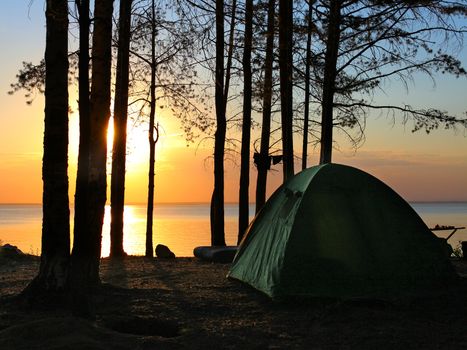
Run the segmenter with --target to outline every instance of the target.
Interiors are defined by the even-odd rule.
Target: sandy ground
[[[0,260],[0,349],[247,349],[467,349],[467,261],[453,261],[462,279],[458,288],[437,296],[389,300],[362,300],[356,301],[322,300],[296,301],[277,303],[237,281],[225,279],[229,265],[207,263],[191,258],[179,258],[172,260],[146,259],[142,257],[128,257],[121,261],[102,260],[101,273],[103,285],[95,299],[96,320],[92,322],[71,317],[67,311],[62,309],[20,308],[12,302],[13,296],[22,290],[36,273],[38,266],[38,257],[28,257],[20,259]]]

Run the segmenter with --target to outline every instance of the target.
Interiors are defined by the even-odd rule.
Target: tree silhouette
[[[115,257],[120,257],[126,255],[123,246],[124,206],[126,159],[126,151],[128,108],[129,78],[130,33],[131,25],[131,14],[132,0],[120,0],[118,36],[118,49],[116,73],[114,110],[113,120],[114,122],[114,134],[112,156],[111,191],[110,195],[111,199],[110,256]]]
[[[424,129],[428,132],[442,125],[449,128],[459,125],[467,126],[467,121],[450,115],[446,112],[431,108],[414,108],[408,105],[401,106],[396,104],[378,105],[371,100],[376,89],[384,89],[383,83],[389,79],[397,79],[405,84],[412,79],[415,72],[423,73],[434,79],[432,73],[437,72],[449,73],[456,76],[467,75],[459,61],[447,53],[447,48],[455,43],[455,39],[466,30],[457,28],[452,16],[466,13],[467,5],[455,5],[448,1],[399,1],[385,2],[373,1],[343,2],[331,0],[316,8],[320,21],[325,24],[325,30],[318,33],[319,40],[323,40],[326,47],[325,55],[316,55],[315,66],[317,77],[317,85],[323,85],[320,102],[322,107],[321,128],[322,126],[320,163],[331,162],[333,139],[333,129],[339,128],[349,135],[349,130],[356,127],[360,134],[363,130],[361,118],[371,109],[402,113],[404,122],[410,119],[414,120],[414,130]],[[442,50],[438,50],[441,44]]]
[[[156,73],[157,65],[155,49],[157,32],[156,31],[156,22],[155,5],[154,0],[151,1],[151,45],[150,77],[151,75],[150,84],[150,108],[148,137],[150,154],[149,157],[148,191],[147,210],[146,242],[145,255],[147,257],[153,257],[154,253],[153,244],[153,212],[154,198],[155,156],[155,149],[159,134],[155,124],[156,94]],[[155,138],[155,130],[157,132]]]
[[[243,56],[242,60],[244,80],[243,99],[243,107],[241,151],[240,187],[239,194],[239,213],[238,236],[238,244],[241,241],[249,223],[249,193],[250,161],[251,125],[252,95],[252,73],[251,62],[252,40],[253,32],[252,28],[253,24],[253,0],[246,0],[245,11],[245,22],[244,45]]]
[[[74,240],[72,254],[72,269],[71,284],[74,297],[75,311],[78,315],[89,316],[91,310],[86,304],[88,300],[88,296],[100,281],[99,270],[101,250],[102,228],[106,198],[106,167],[107,145],[107,129],[110,116],[111,51],[113,0],[101,0],[95,2],[93,39],[92,46],[92,78],[90,98],[89,144],[82,145],[87,148],[88,154],[82,154],[88,158],[87,173],[83,176],[86,180],[76,191],[76,206],[82,209],[75,212],[75,221]],[[80,191],[86,192],[82,197]]]
[[[260,151],[256,156],[257,175],[256,192],[256,214],[262,208],[266,200],[266,191],[267,175],[270,165],[270,159],[269,152],[270,144],[271,122],[272,95],[273,81],[273,63],[274,59],[273,55],[274,47],[275,19],[275,0],[269,0],[268,3],[266,51],[264,66],[264,77],[262,103],[262,113],[261,132]]]
[[[331,162],[331,157],[333,134],[333,103],[337,71],[336,67],[337,63],[340,37],[341,13],[342,2],[338,0],[330,0],[329,9],[329,20],[327,28],[327,34],[324,71],[322,97],[321,141],[320,158],[320,164]]]
[[[214,188],[212,196],[210,213],[211,233],[211,244],[214,246],[225,246],[224,221],[224,156],[226,132],[226,118],[225,114],[226,98],[224,91],[224,0],[216,0],[216,49],[215,80],[215,97],[216,119],[216,126],[214,152]]]
[[[41,260],[39,272],[23,293],[29,297],[35,298],[39,295],[47,295],[51,298],[58,293],[63,293],[66,289],[67,284],[70,250],[70,233],[68,187],[68,44],[68,9],[66,1],[52,0],[46,3],[45,95],[44,147],[42,173],[43,183],[43,210]]]
[[[283,147],[283,174],[284,182],[294,175],[293,128],[293,92],[292,88],[293,84],[293,60],[292,47],[293,37],[292,33],[293,29],[293,0],[279,0],[279,55],[280,77],[281,111],[282,143]]]
[[[308,144],[309,122],[309,117],[310,113],[309,109],[310,105],[310,90],[311,68],[311,60],[312,56],[311,45],[313,30],[312,11],[313,13],[313,3],[316,2],[312,0],[308,0],[308,6],[306,18],[306,38],[305,69],[305,73],[304,78],[305,82],[304,87],[304,92],[305,96],[304,103],[304,115],[303,132],[302,155],[302,170],[307,169]]]
[[[199,39],[197,29],[193,27],[191,13],[186,13],[188,9],[178,2],[174,4],[170,1],[150,1],[138,2],[133,10],[133,20],[132,39],[130,47],[131,72],[130,87],[130,104],[134,113],[133,117],[137,123],[148,122],[149,159],[147,207],[146,216],[146,245],[145,254],[149,257],[153,256],[154,223],[154,200],[157,189],[155,185],[156,163],[155,147],[159,136],[159,125],[157,109],[160,111],[167,110],[171,112],[172,116],[180,120],[186,133],[186,137],[188,141],[192,139],[194,133],[193,128],[198,127],[202,129],[206,122],[206,109],[199,107],[199,103],[204,100],[203,94],[196,89],[196,79],[197,73],[194,52],[196,52]]]

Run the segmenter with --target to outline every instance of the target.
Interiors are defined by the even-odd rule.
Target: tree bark
[[[214,152],[214,188],[211,203],[210,217],[211,231],[211,244],[214,246],[225,246],[224,221],[224,163],[223,163],[225,147],[226,128],[225,105],[225,98],[223,90],[224,86],[224,0],[216,0],[216,56],[215,89],[216,126]]]
[[[309,114],[310,94],[310,74],[311,56],[311,52],[312,24],[312,8],[313,0],[308,0],[307,30],[306,56],[305,79],[305,89],[304,114],[303,137],[302,160],[302,170],[307,169],[308,145]]]
[[[62,0],[49,0],[46,4],[46,39],[45,62],[46,75],[45,80],[45,104],[44,135],[43,144],[44,148],[42,168],[43,190],[43,211],[41,261],[38,274],[24,292],[30,293],[32,297],[42,292],[51,293],[59,293],[65,290],[67,281],[70,251],[69,201],[68,194],[68,177],[67,173],[68,165],[68,11],[67,2]]]
[[[77,303],[89,294],[90,289],[98,285],[99,281],[99,268],[101,248],[102,230],[106,197],[106,166],[107,144],[107,130],[110,113],[111,50],[113,0],[99,0],[95,2],[93,43],[92,52],[92,82],[90,100],[89,141],[87,154],[81,155],[88,158],[88,167],[85,182],[77,189],[76,200],[81,202],[75,204],[79,209],[75,214],[75,221],[74,242],[72,254],[72,286],[74,290]],[[81,310],[74,310],[78,313],[85,313],[89,310]],[[84,191],[83,195],[78,191]]]
[[[119,33],[117,62],[115,91],[114,114],[113,118],[114,124],[114,134],[112,156],[111,191],[111,216],[110,239],[111,237],[110,254],[111,257],[121,257],[126,255],[123,246],[124,206],[126,159],[127,122],[128,108],[129,65],[130,32],[131,20],[131,12],[132,0],[120,0],[119,19]]]
[[[283,153],[283,174],[284,182],[294,175],[293,135],[293,120],[292,93],[293,67],[292,44],[293,37],[292,33],[293,27],[293,0],[279,0],[279,56],[280,78],[281,112],[282,137]]]
[[[269,151],[270,139],[271,117],[272,85],[273,51],[274,47],[275,0],[269,0],[268,5],[268,17],[267,32],[266,53],[264,71],[263,104],[261,138],[259,160],[256,165],[258,171],[256,189],[256,212],[257,214],[264,205],[266,198],[266,192],[267,174],[269,167]]]
[[[155,42],[156,37],[155,16],[155,7],[154,0],[152,0],[151,13],[152,18],[151,27],[151,73],[150,96],[150,113],[148,137],[150,154],[149,159],[148,188],[147,218],[146,237],[146,242],[145,257],[154,257],[153,240],[153,218],[154,196],[155,165],[155,148],[156,142],[154,137],[155,121],[156,95],[156,69]]]
[[[241,154],[240,184],[239,197],[239,215],[238,242],[239,245],[249,224],[249,188],[250,166],[250,150],[251,128],[252,84],[251,59],[252,47],[252,31],[253,9],[253,0],[246,0],[245,9],[245,24],[244,47],[242,62],[243,67],[244,79],[243,112]]]
[[[330,163],[332,158],[333,128],[333,112],[336,74],[337,68],[337,60],[339,47],[341,16],[341,2],[337,0],[331,0],[330,3],[328,28],[327,29],[327,36],[324,77],[322,97],[321,139],[320,164]]]

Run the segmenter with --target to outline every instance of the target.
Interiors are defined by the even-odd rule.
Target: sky
[[[12,96],[7,94],[22,61],[38,62],[43,56],[45,44],[45,31],[44,0],[2,0],[0,15],[0,46],[3,50],[0,61],[0,203],[41,203],[42,195],[41,170],[44,96],[36,96],[32,106],[26,105],[23,93],[18,93]],[[356,151],[351,148],[338,136],[339,150],[334,151],[333,161],[357,167],[377,177],[389,185],[408,201],[467,201],[467,134],[465,130],[436,130],[428,135],[422,131],[412,134],[412,124],[403,125],[397,117],[393,120],[385,115],[371,114],[367,121],[365,143]],[[206,142],[187,147],[178,122],[168,114],[162,117],[163,132],[156,153],[156,202],[210,202],[213,182],[212,145]],[[419,107],[437,107],[459,115],[467,110],[467,80],[438,75],[436,85],[426,78],[418,77],[408,93],[396,83],[387,87],[386,93],[376,97],[380,102],[393,101]],[[147,129],[145,125],[135,126],[130,122],[126,194],[126,203],[145,203],[147,190]],[[78,143],[78,115],[75,111],[70,117],[69,175],[70,183],[70,200],[73,201]],[[225,182],[225,198],[227,202],[236,202],[238,198],[238,184],[239,162],[226,161]],[[272,192],[282,182],[282,170],[277,164],[270,173],[268,194]],[[253,202],[257,171],[252,167],[251,176],[250,197]],[[309,165],[317,164],[319,149],[310,149]],[[459,58],[467,66],[467,49],[462,49]],[[70,105],[76,105],[76,94],[70,93]],[[302,147],[296,142],[296,152]]]

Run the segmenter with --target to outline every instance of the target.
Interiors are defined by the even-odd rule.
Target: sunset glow
[[[467,1],[160,0],[6,0],[0,12],[0,188],[0,349],[70,349],[205,348],[301,348],[451,348],[467,343],[462,311],[467,304],[467,159],[467,19]]]
[[[392,119],[380,114],[371,114],[367,120],[366,141],[356,152],[348,147],[343,137],[337,139],[334,161],[359,167],[385,181],[408,200],[427,201],[467,200],[467,182],[464,177],[467,172],[467,138],[464,130],[453,131],[437,130],[428,135],[423,131],[413,134],[410,122],[405,126],[396,118],[393,124]],[[1,40],[15,46],[8,57],[2,59],[0,97],[1,107],[0,116],[0,203],[41,203],[42,193],[41,171],[44,97],[37,94],[31,106],[27,106],[21,92],[11,96],[6,93],[22,61],[38,62],[44,54],[44,39],[43,8],[41,2],[33,2],[29,11],[27,1],[17,1],[8,14],[2,12],[2,26],[10,29],[1,31]],[[213,153],[212,142],[208,141],[197,143],[209,135],[204,135],[188,148],[179,121],[164,110],[157,109],[157,114],[161,127],[161,136],[156,148],[156,202],[209,202],[212,194],[213,172],[211,157]],[[383,102],[392,98],[397,98],[404,103],[428,107],[432,105],[459,115],[465,111],[465,78],[454,79],[440,75],[436,87],[428,79],[422,78],[411,87],[409,95],[396,88],[388,87],[387,94],[376,97]],[[147,190],[148,148],[147,123],[130,119],[128,125],[127,169],[126,202],[131,203],[145,203]],[[79,135],[79,127],[76,92],[70,88],[70,104],[74,112],[70,116],[69,167],[70,201],[73,203]],[[239,157],[229,156],[225,171],[226,190],[225,197],[226,202],[236,202],[238,198],[238,187]],[[269,175],[269,194],[282,182],[281,165],[275,165]],[[256,169],[251,165],[250,200],[254,201]],[[298,135],[295,140],[296,172],[299,168],[301,139]],[[310,147],[309,165],[317,164],[319,150]],[[21,39],[11,41],[7,33],[17,32]],[[467,62],[467,49],[461,52],[460,59]],[[229,137],[238,139],[239,135],[234,127]],[[258,137],[260,131],[257,127],[253,132],[253,139]],[[110,136],[108,144],[110,155],[112,141]],[[111,136],[113,126],[111,120],[109,130]],[[110,175],[110,159],[107,171]],[[21,45],[14,44],[21,41]]]

